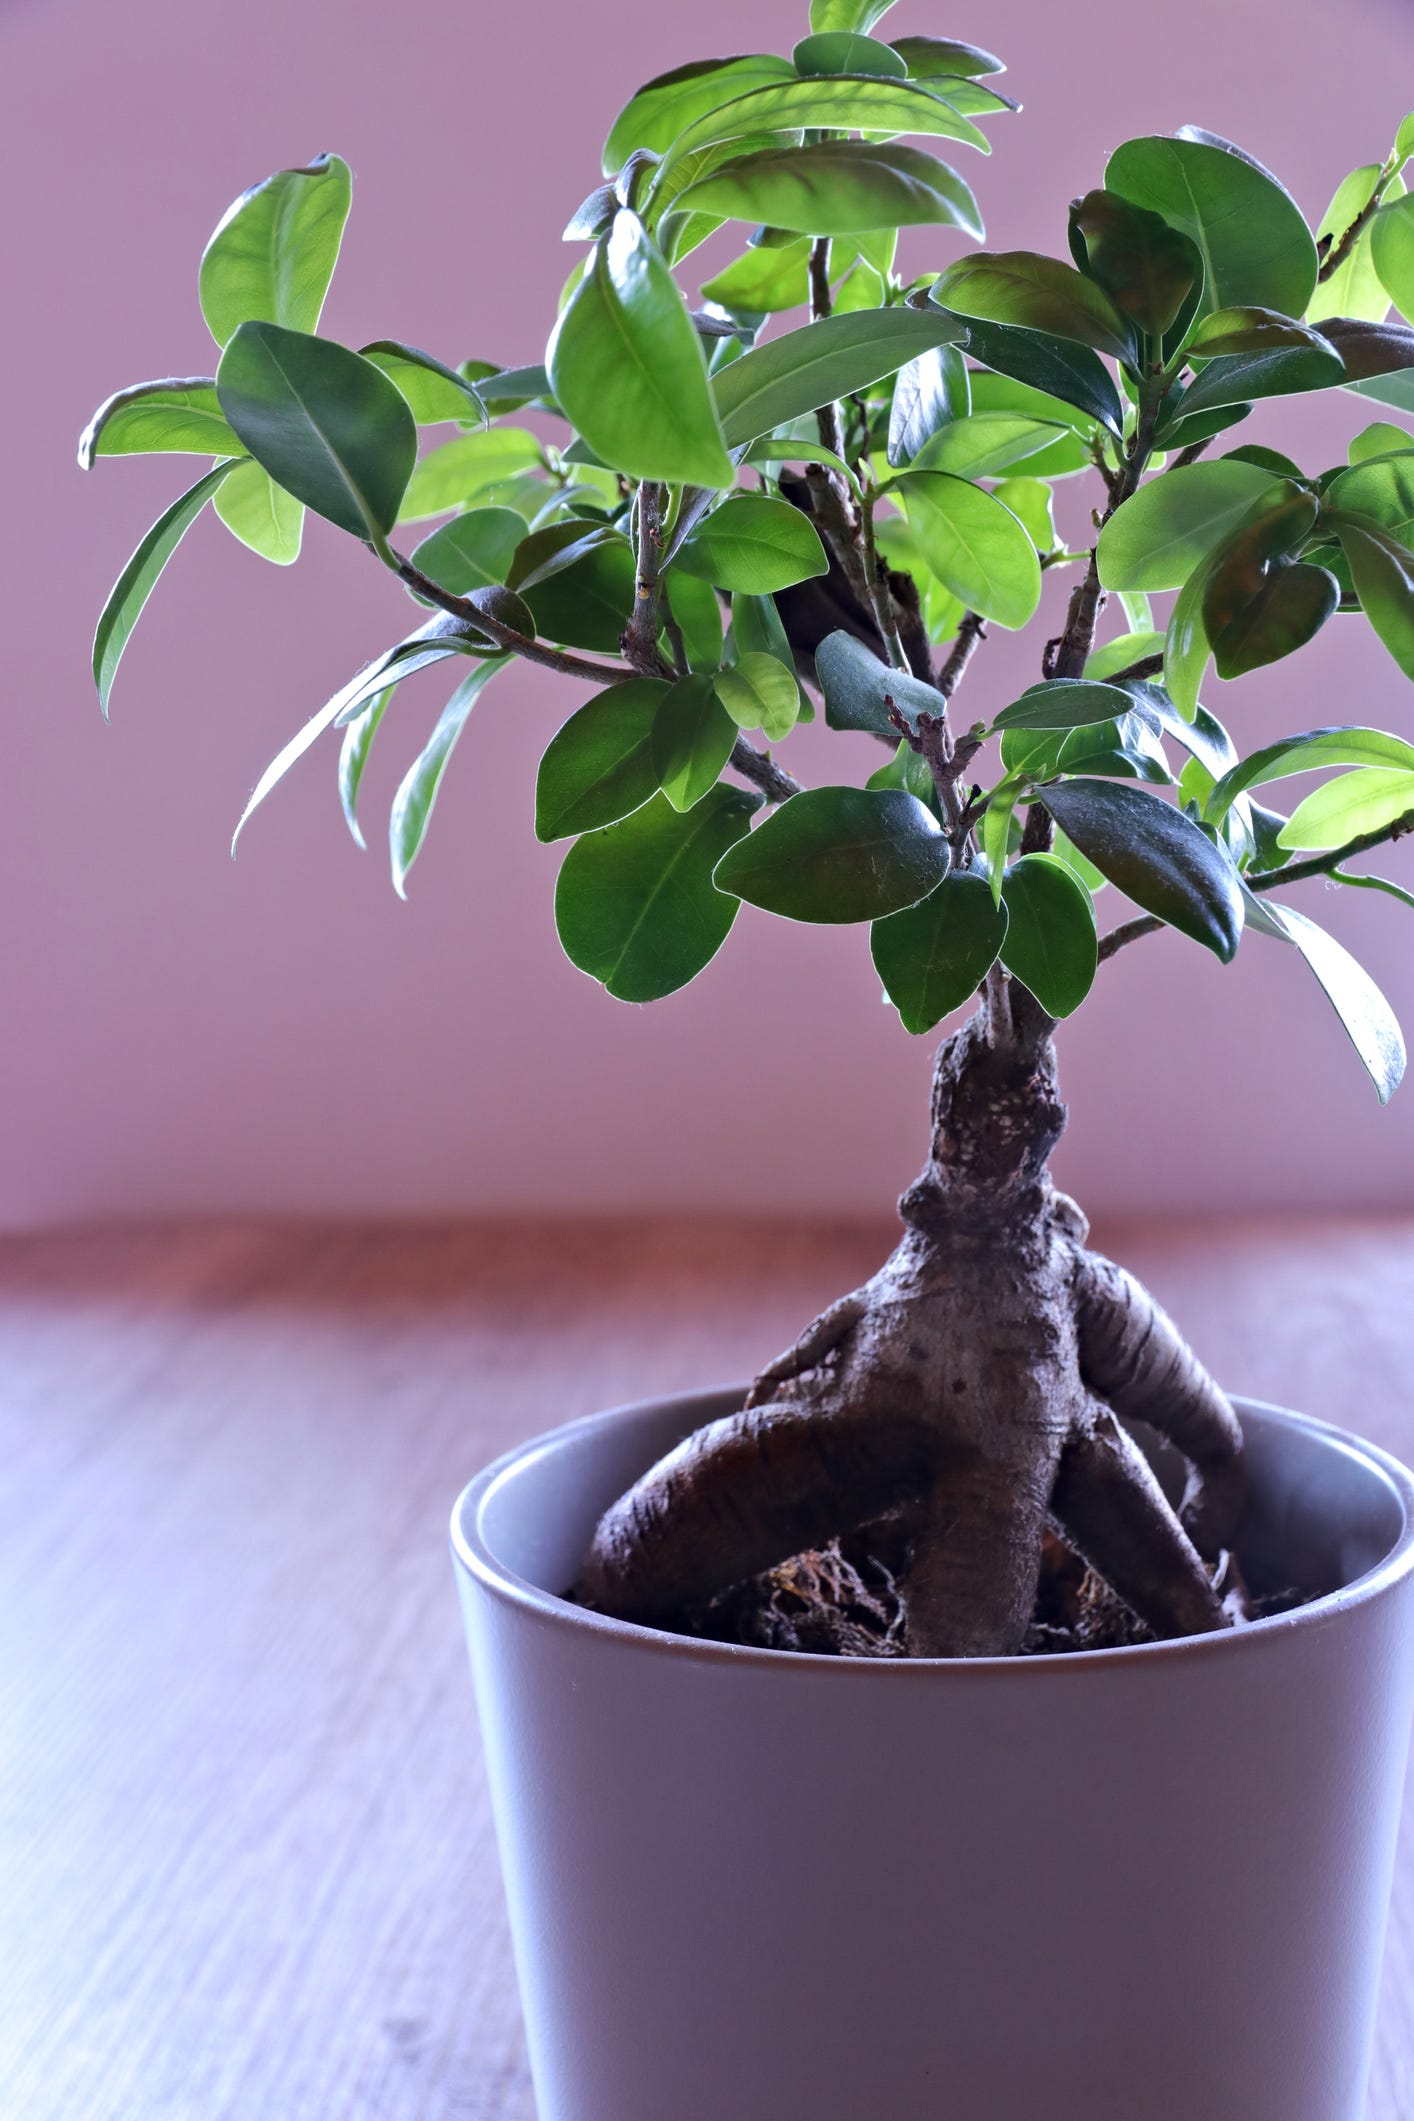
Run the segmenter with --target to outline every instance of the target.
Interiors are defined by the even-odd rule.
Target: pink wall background
[[[203,519],[143,616],[102,727],[86,670],[93,620],[116,571],[188,469],[151,459],[74,469],[73,442],[94,404],[120,383],[211,363],[194,287],[200,247],[231,196],[272,169],[330,146],[355,165],[355,210],[325,326],[351,342],[393,333],[445,354],[536,359],[570,258],[558,229],[592,183],[606,120],[639,79],[707,51],[789,46],[804,28],[801,0],[719,0],[711,11],[624,0],[612,8],[370,0],[0,1],[5,536],[1,927],[6,1009],[0,1217],[9,1222],[193,1208],[387,1210],[648,1204],[881,1209],[919,1163],[929,1054],[881,1005],[863,932],[791,928],[746,910],[723,956],[692,989],[648,1011],[615,1004],[560,957],[550,911],[557,851],[536,846],[529,825],[535,759],[576,689],[527,669],[500,681],[462,744],[406,906],[392,896],[376,838],[393,787],[438,711],[445,684],[409,686],[384,728],[365,790],[372,854],[346,839],[328,750],[309,758],[258,819],[233,865],[226,844],[246,793],[272,752],[355,666],[408,625],[407,601],[339,534],[311,522],[299,568],[271,570]],[[1062,1045],[1073,1118],[1063,1169],[1091,1205],[1405,1204],[1414,1145],[1414,1087],[1384,1113],[1296,955],[1256,940],[1230,969],[1166,936],[1118,959]],[[993,161],[969,167],[996,243],[1063,249],[1060,209],[1122,136],[1194,120],[1230,133],[1279,170],[1313,213],[1349,165],[1379,155],[1414,96],[1414,29],[1400,0],[1193,0],[1162,29],[1128,0],[992,0],[942,16],[903,0],[890,23],[970,35],[1002,51],[1027,114],[997,126]],[[1379,650],[1336,623],[1311,652],[1215,704],[1253,737],[1343,718],[1414,728],[1414,697]],[[1307,888],[1301,901],[1363,955],[1414,1029],[1414,922],[1392,901]],[[1034,674],[1002,641],[973,678],[979,708]],[[1365,416],[1346,399],[1300,424],[1331,460]],[[805,776],[829,774],[812,731],[798,742]]]

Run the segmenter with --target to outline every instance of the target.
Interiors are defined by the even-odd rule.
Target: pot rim
[[[482,1534],[482,1518],[493,1493],[527,1464],[643,1411],[692,1406],[730,1394],[745,1395],[745,1385],[730,1385],[649,1397],[583,1416],[524,1441],[498,1456],[466,1485],[451,1511],[451,1540],[455,1562],[495,1598],[556,1627],[619,1640],[642,1653],[730,1667],[761,1666],[777,1671],[833,1669],[856,1683],[897,1685],[940,1670],[987,1677],[1028,1672],[1075,1676],[1133,1660],[1182,1660],[1249,1654],[1265,1640],[1322,1625],[1387,1593],[1414,1569],[1414,1473],[1391,1454],[1336,1425],[1264,1401],[1233,1395],[1238,1412],[1252,1411],[1279,1428],[1299,1430],[1321,1439],[1329,1449],[1362,1462],[1385,1481],[1401,1508],[1401,1530],[1381,1560],[1350,1583],[1287,1612],[1262,1618],[1240,1629],[1166,1641],[1034,1657],[924,1658],[853,1658],[725,1643],[674,1633],[591,1611],[522,1577],[495,1557]]]

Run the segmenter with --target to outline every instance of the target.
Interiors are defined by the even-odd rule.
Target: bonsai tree
[[[759,54],[691,63],[640,88],[610,128],[598,183],[565,228],[577,255],[542,364],[450,363],[389,337],[350,350],[316,330],[350,201],[349,167],[329,154],[256,184],[221,219],[199,267],[216,375],[144,382],[107,400],[83,436],[80,461],[153,450],[214,460],[141,542],[100,619],[93,664],[104,710],[134,620],[183,533],[209,503],[235,536],[278,565],[295,560],[307,508],[343,529],[420,607],[417,622],[305,723],[260,779],[241,825],[325,732],[337,732],[339,797],[356,841],[361,776],[407,675],[446,662],[458,683],[391,807],[392,881],[403,891],[452,755],[484,690],[518,657],[563,674],[570,711],[540,763],[533,830],[566,846],[554,910],[570,961],[625,1002],[650,1002],[704,973],[745,902],[791,921],[858,924],[905,1032],[920,1036],[971,1003],[936,1057],[927,1166],[901,1200],[902,1241],[871,1282],[836,1302],[757,1378],[743,1412],[698,1432],[605,1514],[577,1590],[588,1603],[647,1624],[690,1625],[720,1594],[813,1554],[825,1604],[849,1588],[839,1539],[893,1555],[897,1648],[919,1656],[1012,1653],[1029,1642],[1043,1559],[1057,1537],[1157,1636],[1220,1629],[1247,1611],[1231,1550],[1243,1489],[1240,1430],[1226,1397],[1138,1282],[1087,1248],[1085,1218],[1047,1175],[1064,1124],[1053,1038],[1113,955],[1167,925],[1228,963],[1249,934],[1301,954],[1385,1100],[1405,1065],[1399,1028],[1369,976],[1286,895],[1310,877],[1411,896],[1352,863],[1414,829],[1414,743],[1372,726],[1315,727],[1248,751],[1201,695],[1362,618],[1414,679],[1414,441],[1384,415],[1354,434],[1347,463],[1317,470],[1233,435],[1259,400],[1330,388],[1414,412],[1414,300],[1414,207],[1400,176],[1414,133],[1344,179],[1314,234],[1281,183],[1238,147],[1196,128],[1123,142],[1068,211],[1065,257],[987,248],[973,189],[934,149],[987,152],[984,124],[1017,108],[991,84],[1002,62],[952,38],[879,35],[888,0],[812,0],[809,33],[789,57]],[[984,679],[987,634],[1031,623],[1051,570],[1071,583],[1060,633],[1037,641],[1034,684],[999,700]],[[804,787],[777,750],[813,715],[883,747],[861,786],[851,743],[831,784]],[[1188,1478],[1175,1508],[1124,1425],[1140,1419],[1177,1449]],[[1322,771],[1288,817],[1266,805],[1275,783]],[[901,230],[939,243],[927,271],[899,269]],[[1106,886],[1138,909],[1099,932]]]

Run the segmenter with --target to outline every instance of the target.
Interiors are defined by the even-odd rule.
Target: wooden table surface
[[[871,1271],[892,1238],[887,1226],[643,1222],[406,1226],[221,1223],[48,1235],[0,1243],[0,2115],[32,2121],[532,2121],[533,2111],[446,1537],[450,1502],[471,1471],[515,1439],[601,1405],[748,1373],[828,1298]],[[1298,1405],[1414,1453],[1414,1223],[1282,1223],[1280,1227],[1099,1232],[1177,1313],[1230,1388]],[[1414,1807],[1410,1807],[1385,1976],[1370,2121],[1414,2117]]]

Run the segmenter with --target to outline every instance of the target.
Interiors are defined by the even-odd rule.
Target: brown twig
[[[782,767],[766,753],[757,749],[744,736],[737,736],[728,762],[734,770],[748,780],[764,794],[769,802],[779,803],[802,791],[803,784],[786,769]]]
[[[947,657],[935,677],[934,684],[945,700],[950,700],[960,684],[979,644],[986,639],[986,622],[978,613],[969,610],[965,612],[959,626],[957,636]]]
[[[476,603],[447,591],[421,572],[411,561],[394,551],[390,552],[399,578],[420,596],[484,634],[491,641],[533,663],[601,685],[621,683],[635,674],[629,666],[602,663],[551,647],[490,616]]]

